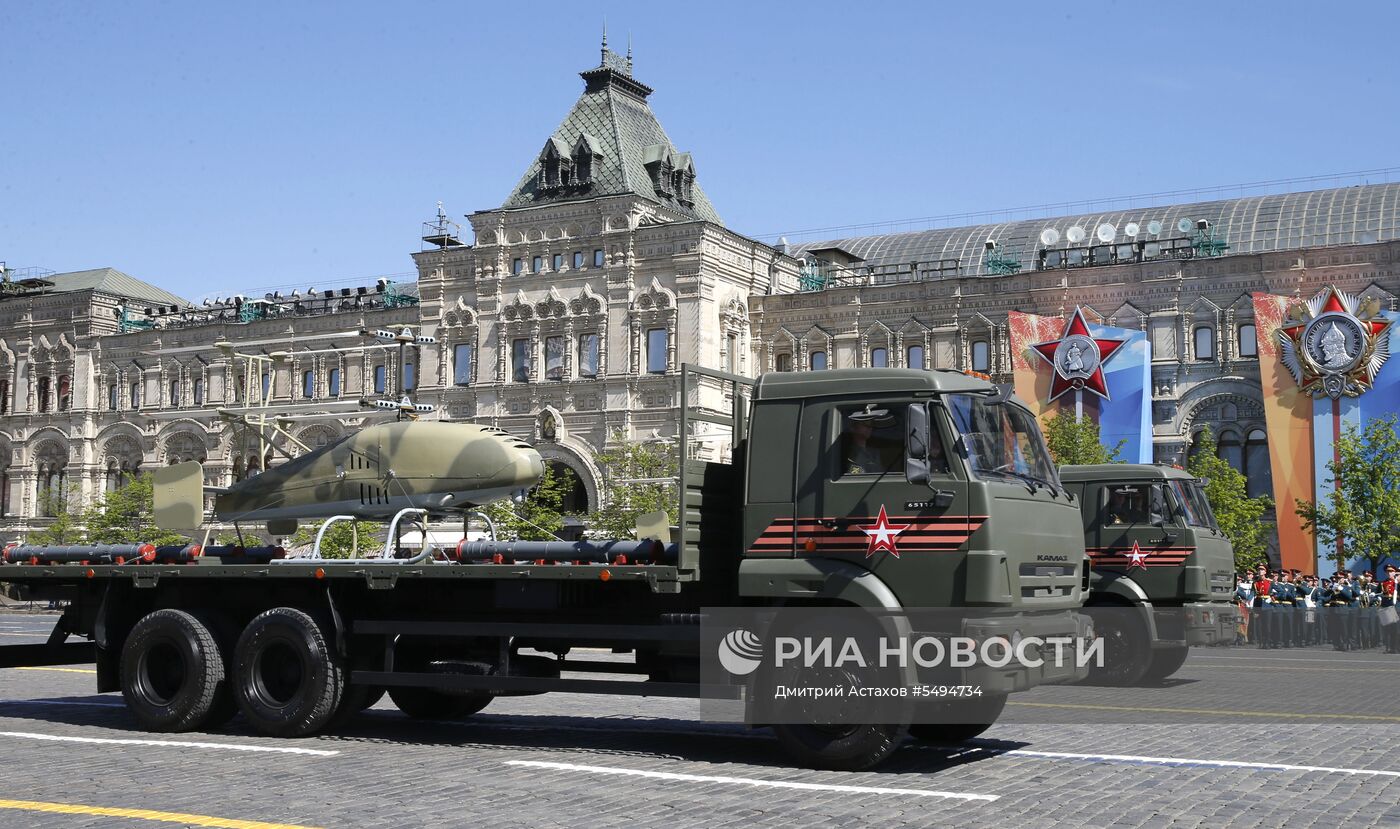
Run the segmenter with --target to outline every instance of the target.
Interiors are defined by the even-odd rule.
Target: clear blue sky
[[[728,225],[749,235],[1396,166],[1399,4],[1389,3],[849,3],[652,3],[110,3],[6,0],[0,11],[0,261],[61,271],[110,265],[192,298],[234,287],[344,283],[410,270],[420,228],[440,198],[454,215],[498,206],[582,89],[576,73],[596,64],[602,18],[619,50],[632,32],[638,78],[657,89],[650,102],[678,148],[695,153],[699,179]]]

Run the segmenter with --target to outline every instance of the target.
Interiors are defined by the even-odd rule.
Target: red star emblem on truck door
[[[858,528],[869,537],[869,544],[866,554],[867,558],[882,550],[886,550],[898,559],[900,555],[896,542],[896,537],[910,526],[908,525],[893,525],[889,523],[885,507],[882,503],[875,525]]]
[[[1146,570],[1146,561],[1148,554],[1142,551],[1138,542],[1134,541],[1131,549],[1128,554],[1129,563],[1128,570],[1135,566]]]
[[[1090,333],[1081,308],[1077,307],[1062,332],[1060,339],[1031,345],[1032,349],[1052,367],[1054,373],[1049,399],[1053,401],[1068,391],[1075,389],[1087,390],[1105,399],[1110,399],[1102,366],[1128,341],[1124,340],[1095,337]]]

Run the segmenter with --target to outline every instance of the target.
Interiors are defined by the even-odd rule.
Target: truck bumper
[[[963,634],[979,639],[1002,638],[1013,643],[1022,643],[1025,659],[1015,658],[1003,667],[996,668],[982,664],[964,670],[963,683],[980,687],[985,694],[1004,694],[1027,690],[1040,685],[1071,683],[1087,678],[1089,666],[1080,666],[1076,657],[1080,643],[1092,640],[1092,623],[1089,617],[1072,610],[1038,613],[1026,613],[967,620]],[[1052,639],[1066,643],[1057,649]]]
[[[1199,602],[1184,604],[1181,609],[1184,617],[1184,643],[1189,646],[1199,646],[1235,643],[1241,612],[1237,605],[1227,602]]]

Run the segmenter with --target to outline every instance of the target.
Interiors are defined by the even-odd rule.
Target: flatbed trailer
[[[1082,635],[1086,621],[1076,613],[1087,586],[1078,509],[1060,490],[988,473],[1003,430],[1021,429],[1017,452],[1044,451],[1034,418],[1014,401],[997,399],[992,384],[959,374],[892,369],[833,371],[812,379],[769,375],[758,380],[687,366],[680,375],[679,522],[675,537],[616,554],[605,540],[570,560],[568,551],[506,544],[489,557],[457,555],[465,549],[350,559],[252,557],[225,550],[210,556],[191,546],[178,555],[54,563],[31,549],[0,565],[0,579],[16,597],[67,603],[45,645],[0,646],[0,668],[96,661],[98,691],[120,691],[139,722],[152,731],[214,729],[238,712],[265,736],[300,736],[331,728],[385,692],[410,717],[469,717],[497,696],[548,692],[677,697],[742,697],[742,684],[701,686],[701,620],[709,607],[853,607],[885,612],[909,608],[976,608],[1002,628]],[[864,769],[886,757],[910,731],[925,739],[962,740],[990,726],[1007,694],[1047,682],[1073,681],[1084,674],[1011,669],[989,678],[986,722],[921,729],[906,722],[866,726],[837,739],[813,726],[773,725],[781,742],[803,765]],[[842,458],[848,414],[892,411],[887,468],[854,470]],[[886,521],[887,508],[914,527],[934,527],[872,554],[862,522]],[[733,462],[695,461],[690,450],[692,425],[726,430]],[[608,648],[632,662],[578,658],[583,648]],[[1033,554],[1051,551],[1067,565],[1037,564]]]

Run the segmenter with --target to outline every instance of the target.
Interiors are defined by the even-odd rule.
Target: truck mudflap
[[[969,619],[964,626],[964,634],[977,639],[1003,638],[1024,650],[1024,659],[1018,651],[1017,657],[1001,668],[983,664],[964,670],[963,682],[968,685],[979,686],[984,694],[1004,694],[1027,690],[1040,685],[1072,683],[1087,678],[1090,667],[1077,658],[1082,644],[1093,642],[1093,626],[1090,617],[1072,610],[1013,614]]]

